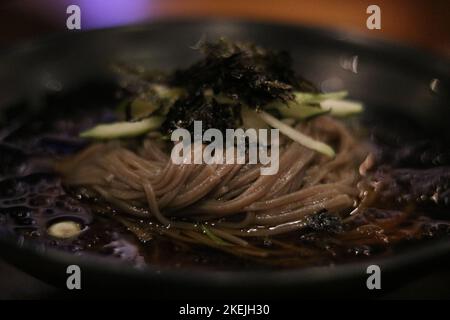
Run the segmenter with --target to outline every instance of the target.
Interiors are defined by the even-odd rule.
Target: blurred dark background
[[[189,17],[197,16],[213,18],[218,17],[232,17],[279,21],[350,30],[423,48],[446,57],[450,57],[450,1],[446,0],[427,1],[423,0],[294,0],[248,0],[244,1],[232,0],[2,0],[0,6],[0,46],[7,46],[19,40],[33,38],[49,33],[66,31],[65,23],[67,5],[74,4],[80,6],[82,13],[82,29],[102,28],[164,18]],[[367,30],[366,25],[366,9],[371,4],[377,4],[381,9],[382,30]]]

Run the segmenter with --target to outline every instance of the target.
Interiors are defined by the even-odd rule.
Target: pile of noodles
[[[250,240],[286,234],[305,228],[308,216],[326,211],[341,218],[347,217],[357,205],[359,192],[356,186],[359,179],[358,168],[364,157],[361,145],[343,123],[328,116],[322,116],[305,123],[297,124],[295,128],[318,140],[323,141],[335,147],[336,157],[330,158],[308,149],[281,135],[279,169],[276,175],[260,175],[260,165],[238,164],[209,165],[205,164],[173,164],[170,158],[170,143],[149,135],[137,146],[126,145],[118,141],[103,143],[95,143],[78,154],[59,163],[58,170],[62,175],[67,186],[83,188],[98,195],[118,212],[150,221],[146,232],[163,234],[178,241],[205,245],[242,255],[267,256],[269,251]],[[131,228],[135,225],[124,215],[120,220]]]

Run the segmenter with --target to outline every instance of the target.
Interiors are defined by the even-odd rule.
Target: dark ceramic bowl
[[[394,121],[400,117],[409,119],[425,131],[441,136],[449,136],[450,112],[449,103],[450,65],[448,61],[405,47],[347,33],[289,25],[235,21],[218,21],[191,20],[158,22],[138,26],[74,33],[50,37],[39,41],[25,44],[3,53],[0,59],[0,115],[5,106],[25,98],[29,101],[36,101],[53,90],[70,90],[84,83],[112,79],[107,64],[113,60],[129,60],[144,63],[159,69],[173,68],[189,64],[197,57],[190,47],[205,35],[210,39],[224,36],[233,40],[249,40],[268,47],[288,50],[294,58],[296,70],[325,90],[348,89],[352,98],[364,101],[367,107],[364,117],[368,119],[379,119],[379,115]],[[450,247],[448,241],[428,243],[389,257],[368,262],[302,269],[297,271],[261,272],[202,272],[191,270],[156,269],[151,267],[139,270],[104,258],[87,256],[82,257],[43,247],[10,234],[0,237],[0,256],[27,272],[56,286],[66,287],[66,266],[73,264],[79,265],[82,271],[83,291],[108,293],[113,296],[145,293],[145,297],[289,297],[376,294],[366,289],[367,269],[368,264],[378,264],[382,271],[382,287],[385,292],[425,272],[431,272],[436,265],[448,262]]]

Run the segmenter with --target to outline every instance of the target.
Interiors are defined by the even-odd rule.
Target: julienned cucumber
[[[96,139],[114,139],[121,138],[134,137],[142,135],[150,131],[158,129],[162,124],[165,118],[161,117],[155,116],[140,121],[134,122],[117,122],[109,124],[101,124],[81,133],[80,132],[80,137]]]
[[[332,116],[340,117],[344,117],[353,115],[361,113],[363,110],[363,104],[357,101],[345,100],[340,100],[328,99],[330,100],[325,100],[320,103],[321,108],[324,110],[329,111]]]
[[[321,93],[314,93],[298,92],[294,92],[295,101],[300,104],[314,104],[319,103],[322,101],[331,99],[335,100],[339,100],[343,99],[348,95],[348,91],[335,91],[337,92]]]
[[[279,105],[277,109],[283,117],[289,118],[293,118],[299,120],[303,120],[328,113],[329,113],[329,110],[323,109],[319,106],[315,106],[303,105],[295,103],[290,103],[287,105]]]
[[[288,137],[309,149],[314,150],[323,154],[329,157],[335,157],[335,152],[332,147],[320,141],[315,140],[297,130],[282,122],[276,118],[265,112],[261,111],[259,115],[267,124],[274,128],[279,129],[279,131]]]

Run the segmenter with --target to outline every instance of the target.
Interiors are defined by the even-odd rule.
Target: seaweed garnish
[[[343,224],[341,218],[338,216],[330,213],[324,210],[314,215],[308,216],[306,220],[307,221],[306,226],[308,231],[318,232],[322,232],[330,234],[338,234],[343,232]]]
[[[299,91],[316,93],[318,91],[313,84],[300,77],[294,72],[290,55],[285,51],[276,51],[264,48],[251,43],[243,42],[233,42],[223,39],[213,42],[199,41],[192,49],[202,52],[203,58],[186,69],[181,69],[169,74],[155,74],[144,69],[120,65],[115,67],[121,78],[121,86],[124,90],[124,95],[143,102],[145,108],[152,106],[147,113],[141,111],[138,119],[158,113],[166,117],[161,129],[166,135],[178,128],[185,128],[193,133],[193,124],[195,120],[203,122],[203,130],[214,128],[224,131],[228,128],[235,128],[240,125],[240,111],[241,106],[256,110],[263,109],[272,102],[277,101],[287,103],[295,98],[294,92]],[[123,109],[127,121],[137,120],[130,105]],[[174,90],[181,90],[180,94],[171,94],[171,99],[160,98],[169,94],[159,92]],[[167,108],[167,100],[171,104]]]
[[[178,99],[168,112],[166,120],[162,126],[162,130],[167,133],[169,133],[178,128],[184,128],[193,133],[194,127],[194,121],[202,121],[202,133],[208,129],[216,128],[224,132],[227,128],[234,127],[239,116],[240,112],[240,104],[236,103],[219,103],[216,99],[205,96],[203,92],[197,91],[196,93],[188,95],[182,98]]]
[[[204,58],[187,69],[175,71],[170,81],[173,85],[185,87],[190,92],[195,92],[201,89],[210,88],[216,94],[221,93],[235,100],[241,101],[254,108],[258,108],[274,100],[288,101],[294,98],[293,91],[298,90],[313,92],[317,91],[312,84],[296,76],[292,68],[292,60],[289,54],[284,51],[278,52],[263,48],[250,43],[236,42],[231,42],[221,38],[218,42],[201,42],[195,47],[203,53]]]

